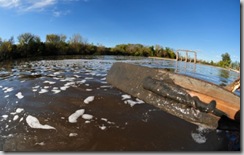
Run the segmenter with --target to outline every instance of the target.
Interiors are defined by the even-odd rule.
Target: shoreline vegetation
[[[54,56],[77,55],[111,55],[134,56],[140,56],[157,59],[168,59],[172,60],[176,59],[176,55],[173,49],[168,47],[164,47],[160,45],[147,46],[140,44],[119,44],[114,47],[106,47],[100,44],[95,45],[92,43],[88,43],[87,39],[83,38],[80,34],[75,34],[67,41],[66,35],[60,34],[46,34],[46,41],[42,42],[39,36],[29,33],[24,33],[17,36],[18,44],[15,44],[14,36],[7,40],[2,40],[0,36],[0,62],[6,60],[10,60],[24,58],[32,58],[46,56]],[[208,65],[225,68],[233,71],[240,72],[240,62],[232,62],[228,53],[220,55],[222,56],[222,60],[216,63],[212,61],[210,62],[203,60],[197,60],[196,63]],[[182,58],[184,62],[184,58],[182,57]]]

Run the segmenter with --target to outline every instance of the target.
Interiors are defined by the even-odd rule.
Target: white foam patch
[[[57,94],[61,92],[61,90],[52,89],[54,90],[51,91],[55,93],[52,94]]]
[[[52,74],[57,75],[61,74],[61,72],[55,72]]]
[[[208,129],[200,126],[198,126],[197,131],[197,133],[192,132],[191,135],[194,141],[200,144],[205,143],[207,140],[207,138],[203,135],[208,132]]]
[[[100,119],[107,122],[109,120],[106,118],[102,118]]]
[[[8,118],[8,115],[2,115],[3,118],[6,119]]]
[[[23,121],[23,117],[18,121],[21,122]]]
[[[92,80],[94,78],[90,77],[87,77],[84,79],[88,80]]]
[[[70,123],[76,123],[78,118],[79,117],[84,114],[85,110],[83,109],[79,109],[81,110],[78,110],[74,113],[69,116],[68,119]]]
[[[16,113],[20,113],[25,110],[22,108],[17,108],[16,111]]]
[[[44,89],[48,89],[50,87],[48,86],[44,86]]]
[[[31,88],[36,89],[37,89],[41,86],[38,85]]]
[[[69,137],[74,137],[78,135],[77,133],[71,133],[70,132]]]
[[[85,80],[80,80],[82,81],[78,81],[75,83],[79,84],[83,84],[87,81]]]
[[[45,146],[44,145],[46,144],[43,142],[39,142],[41,143],[35,143],[35,145]]]
[[[10,95],[6,95],[5,97],[4,95],[4,98],[8,98],[9,96]]]
[[[64,86],[59,88],[64,91],[68,88],[70,87],[68,86]]]
[[[51,84],[51,85],[57,83],[53,81],[45,81],[42,83],[46,83]]]
[[[75,78],[73,77],[68,77],[70,78],[66,78],[61,80],[59,80],[63,82],[70,81],[70,82],[75,80]]]
[[[123,102],[127,104],[128,104],[132,107],[137,104],[143,104],[145,102],[139,99],[136,99],[136,101],[131,100],[127,100]]]
[[[86,91],[92,91],[92,89],[86,89]]]
[[[108,123],[109,124],[116,124],[113,122],[107,120],[109,119],[106,118],[102,118],[100,119]]]
[[[88,104],[93,101],[95,97],[94,96],[91,96],[87,97],[84,101],[85,104]]]
[[[106,128],[106,126],[102,125],[103,126],[99,126],[99,127],[101,130],[105,130]]]
[[[10,88],[6,87],[5,87],[1,90],[5,91],[3,92],[6,93],[10,92],[14,90],[13,87]]]
[[[9,113],[13,115],[18,114],[24,111],[24,109],[22,108],[17,108],[15,112]]]
[[[112,86],[106,85],[104,85],[99,87],[103,88],[112,88]]]
[[[32,128],[39,129],[55,129],[55,128],[49,125],[44,124],[46,125],[39,124],[41,123],[39,121],[36,117],[29,115],[26,117],[26,121],[28,125]]]
[[[19,92],[15,95],[18,99],[22,99],[24,97],[21,92]]]
[[[15,121],[20,117],[17,115],[15,115],[13,119],[13,121]]]
[[[200,144],[205,143],[207,139],[205,139],[207,138],[199,133],[191,133],[191,135],[194,141]]]
[[[125,94],[123,95],[122,96],[122,100],[128,99],[132,98],[130,97],[132,96]]]
[[[41,89],[42,90],[38,92],[41,94],[46,93],[49,91],[45,89]]]
[[[82,117],[84,119],[89,120],[93,118],[93,116],[89,114],[83,114]]]
[[[73,75],[74,77],[78,78],[82,77],[78,75]]]
[[[75,82],[68,82],[64,85],[67,86],[75,85]]]
[[[106,77],[103,78],[99,80],[103,80],[102,81],[106,80]]]

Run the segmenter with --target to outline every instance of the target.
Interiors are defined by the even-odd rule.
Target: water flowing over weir
[[[163,111],[159,108],[146,103],[146,102],[123,92],[115,88],[106,81],[107,74],[114,62],[126,62],[146,66],[167,68],[173,71],[176,67],[174,61],[160,61],[142,58],[124,57],[100,57],[93,59],[75,59],[53,60],[46,60],[23,62],[17,62],[11,65],[3,64],[0,68],[0,146],[1,150],[8,151],[204,151],[233,150],[233,144],[230,139],[235,133],[225,131],[208,129],[187,122]],[[212,80],[217,83],[223,79],[215,76],[207,76],[208,80]],[[236,77],[230,73],[229,78],[225,78],[226,85],[230,81]],[[194,74],[201,78],[206,78],[198,73],[185,72],[182,74]]]

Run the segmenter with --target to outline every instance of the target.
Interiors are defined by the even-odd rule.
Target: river
[[[228,151],[235,150],[240,140],[239,133],[226,131],[206,129],[190,123],[169,114],[157,108],[127,94],[113,87],[106,82],[106,75],[114,62],[126,62],[156,68],[164,68],[170,71],[191,76],[200,79],[219,85],[227,85],[239,77],[238,73],[214,67],[204,65],[168,60],[159,60],[141,57],[107,56],[76,56],[74,57],[59,57],[47,58],[40,60],[19,60],[1,63],[0,68],[0,150],[7,151],[121,151],[171,151],[175,152],[188,151]],[[236,91],[236,95],[240,95],[240,91]]]

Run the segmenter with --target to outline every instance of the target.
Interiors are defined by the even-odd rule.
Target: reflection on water
[[[228,70],[220,69],[219,70],[219,79],[222,83],[219,85],[226,86],[226,83],[228,83],[226,79],[228,79],[230,75],[230,72]]]
[[[175,64],[175,72],[178,73],[185,72],[189,72],[196,73],[196,64],[195,63],[181,62],[176,61]]]
[[[43,60],[25,60],[2,62],[0,68],[0,149],[8,151],[120,151],[200,151],[229,150],[230,140],[225,131],[204,129],[168,114],[157,108],[114,88],[106,82],[106,76],[108,71],[114,62],[119,61],[131,63],[156,68],[166,68],[167,70],[195,77],[218,84],[221,83],[218,68],[196,64],[194,68],[191,63],[180,62],[165,60],[154,60],[141,57],[103,56],[85,57],[78,56],[74,57],[60,57],[50,58]],[[238,75],[230,72],[228,77],[221,77],[226,79],[226,84],[235,79]]]

